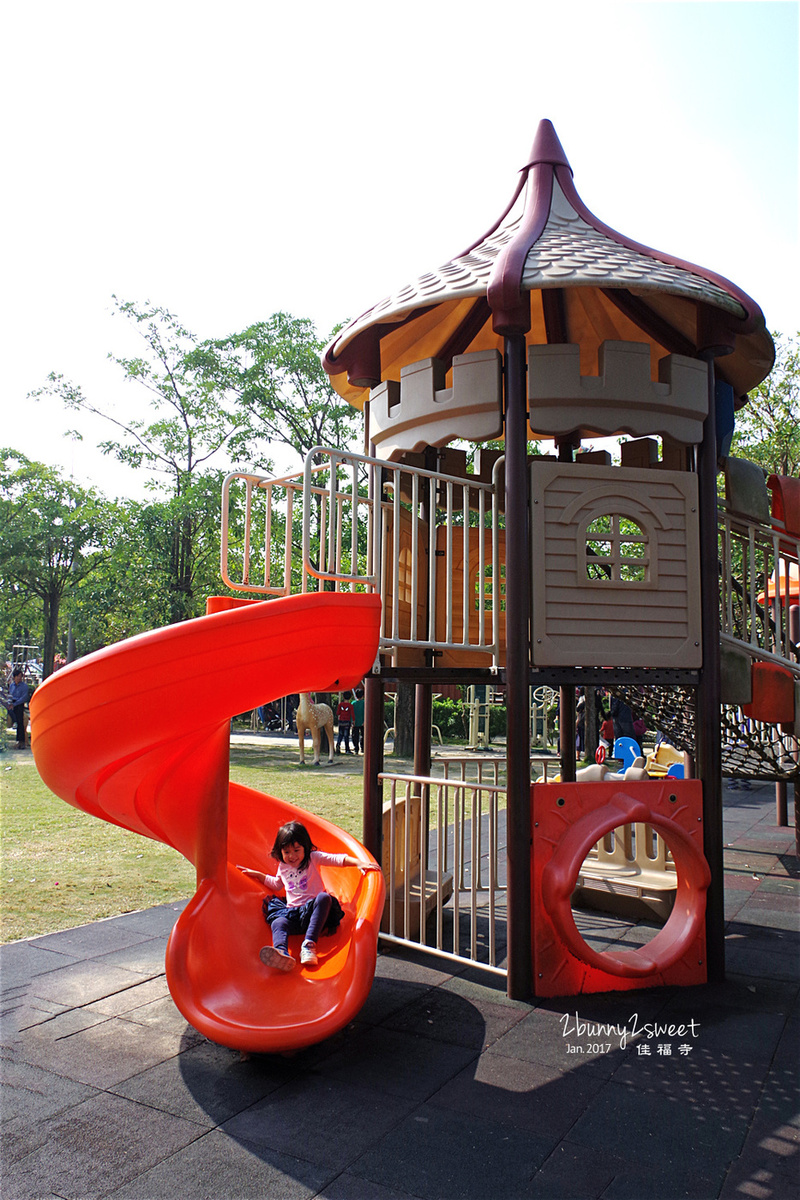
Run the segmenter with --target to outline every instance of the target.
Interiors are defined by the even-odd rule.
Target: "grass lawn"
[[[0,755],[0,941],[6,942],[84,924],[95,920],[192,896],[195,889],[194,867],[173,850],[160,843],[126,831],[88,815],[56,798],[42,783],[30,755]],[[244,785],[290,800],[360,837],[362,797],[361,758],[340,758],[332,768],[298,767],[296,744],[285,747],[239,745],[231,749],[231,778]]]

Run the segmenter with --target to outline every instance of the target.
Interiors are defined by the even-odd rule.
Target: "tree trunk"
[[[43,627],[44,631],[43,648],[43,660],[42,679],[46,678],[53,672],[54,658],[56,650],[58,634],[58,623],[60,607],[60,596],[51,594],[44,597],[43,604]]]
[[[401,681],[398,685],[395,709],[395,726],[394,755],[398,757],[409,758],[413,756],[414,750],[414,726],[415,686],[410,683]]]

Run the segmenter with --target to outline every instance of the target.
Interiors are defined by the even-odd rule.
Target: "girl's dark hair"
[[[292,821],[280,827],[271,851],[271,856],[279,862],[283,862],[282,851],[286,846],[297,843],[304,849],[304,857],[301,864],[300,869],[304,869],[309,865],[311,852],[316,848],[313,844],[307,829],[301,822]]]

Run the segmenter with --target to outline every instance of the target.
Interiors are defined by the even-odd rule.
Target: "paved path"
[[[797,1095],[800,969],[794,830],[777,828],[772,784],[726,793],[727,981],[724,985],[524,1004],[512,1002],[486,977],[410,953],[381,954],[370,999],[356,1021],[333,1040],[291,1058],[256,1057],[248,1061],[207,1041],[186,1024],[170,1001],[163,972],[165,941],[181,905],[169,905],[2,947],[3,1198],[185,1200],[324,1198],[328,1200],[477,1200],[720,1197],[730,1200],[797,1198],[800,1179],[800,1103]],[[635,1014],[637,1023],[684,1025],[684,1034],[629,1037]],[[591,1031],[592,1022],[618,1027],[614,1033]]]

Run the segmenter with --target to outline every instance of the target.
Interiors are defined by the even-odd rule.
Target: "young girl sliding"
[[[363,871],[380,869],[377,863],[343,854],[329,854],[315,849],[305,826],[293,820],[280,828],[271,851],[272,857],[278,861],[277,874],[271,875],[238,865],[237,870],[265,885],[272,893],[285,892],[285,898],[276,894],[264,899],[262,906],[265,918],[272,928],[273,945],[261,948],[260,957],[265,965],[286,972],[296,967],[296,961],[288,952],[289,934],[302,933],[304,937],[300,954],[300,965],[311,967],[317,965],[316,942],[321,933],[334,933],[345,914],[338,900],[325,890],[319,870],[320,866],[357,866]]]

